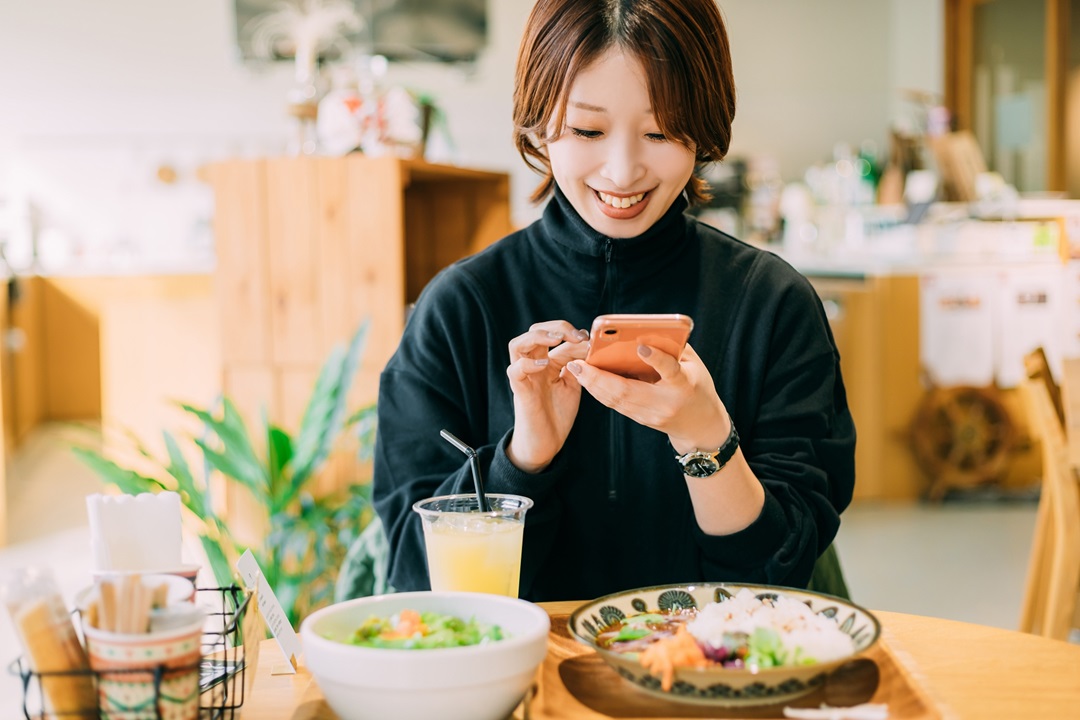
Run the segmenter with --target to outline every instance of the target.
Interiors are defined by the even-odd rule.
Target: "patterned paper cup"
[[[99,705],[102,718],[112,720],[195,720],[199,714],[199,671],[201,659],[201,641],[204,617],[200,614],[197,619],[184,626],[162,632],[130,634],[109,632],[84,625],[90,666],[98,675]]]

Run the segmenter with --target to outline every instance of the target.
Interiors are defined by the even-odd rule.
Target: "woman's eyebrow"
[[[606,112],[606,108],[578,101],[570,101],[570,105],[576,108],[592,112]]]
[[[578,109],[593,112],[598,112],[602,113],[607,112],[606,108],[583,102],[570,100],[568,105]],[[645,114],[652,115],[652,110],[651,107],[645,110]]]

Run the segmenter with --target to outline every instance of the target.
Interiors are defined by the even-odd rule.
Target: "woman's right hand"
[[[507,373],[514,396],[515,426],[507,452],[512,463],[523,471],[533,473],[543,470],[561,449],[575,420],[580,402],[581,388],[574,376],[564,368],[569,361],[584,358],[588,349],[588,332],[575,328],[567,321],[557,320],[533,324],[527,332],[509,342],[510,363]]]

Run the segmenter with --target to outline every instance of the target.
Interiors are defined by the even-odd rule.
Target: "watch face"
[[[699,453],[690,457],[684,465],[684,473],[692,477],[707,477],[713,474],[719,470],[719,465],[712,455],[703,453]]]

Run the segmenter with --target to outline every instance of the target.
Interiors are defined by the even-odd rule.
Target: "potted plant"
[[[131,433],[127,434],[132,449],[150,470],[126,468],[93,447],[75,447],[73,451],[107,483],[123,492],[134,494],[167,490],[179,492],[187,519],[192,521],[217,583],[225,587],[233,582],[235,561],[245,548],[236,540],[227,520],[216,511],[210,494],[212,476],[219,475],[248,489],[262,512],[267,531],[261,545],[250,548],[294,627],[309,612],[333,601],[336,576],[345,554],[374,515],[370,502],[370,477],[361,477],[339,492],[318,497],[310,491],[312,483],[346,430],[353,429],[362,461],[369,459],[373,448],[375,408],[371,404],[346,416],[347,395],[357,369],[367,331],[366,321],[347,345],[335,348],[323,365],[297,431],[293,436],[263,415],[256,435],[252,435],[233,402],[225,396],[210,409],[179,402],[178,406],[201,422],[202,433],[185,437],[163,430],[166,457],[157,457]],[[182,449],[185,442],[193,444],[203,463],[196,473]]]

